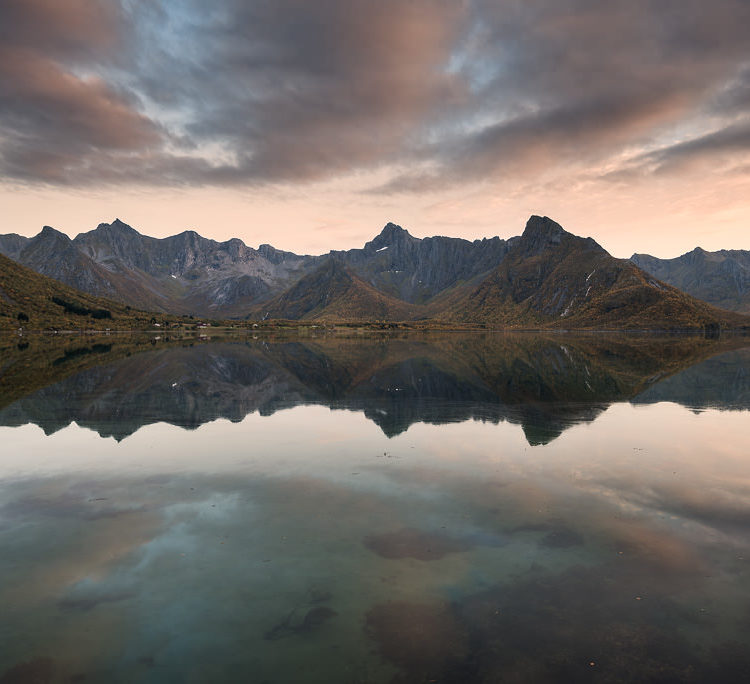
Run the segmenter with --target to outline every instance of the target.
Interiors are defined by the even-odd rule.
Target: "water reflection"
[[[746,682],[750,673],[745,637],[750,623],[750,468],[747,458],[747,351],[741,340],[553,337],[438,336],[400,339],[280,339],[155,347],[136,339],[85,352],[5,354],[0,472],[0,682],[504,682]]]
[[[17,368],[37,350],[5,350],[5,369],[16,370],[4,383],[4,394],[17,400],[0,409],[0,425],[38,424],[48,435],[73,422],[120,440],[148,424],[162,421],[190,429],[221,417],[237,422],[256,410],[264,416],[295,405],[316,404],[362,412],[390,437],[401,433],[417,422],[439,424],[474,419],[520,423],[530,445],[548,443],[571,425],[595,419],[612,402],[629,400],[639,403],[674,401],[690,407],[750,408],[750,348],[746,338],[719,341],[696,337],[661,338],[624,336],[447,335],[398,338],[246,339],[213,343],[163,342],[154,348],[147,339],[102,341],[56,349],[42,348],[49,359],[29,378]],[[32,389],[57,379],[65,369],[70,376],[43,389]]]

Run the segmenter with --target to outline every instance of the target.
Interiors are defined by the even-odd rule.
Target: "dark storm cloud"
[[[235,174],[240,177],[277,180],[317,178],[379,163],[397,157],[406,141],[438,108],[460,97],[460,85],[445,69],[466,10],[461,2],[422,0],[351,1],[346,2],[290,0],[285,2],[225,3],[223,13],[201,29],[204,42],[189,68],[182,67],[186,79],[172,96],[195,117],[186,127],[185,136],[194,143],[214,142],[225,145],[237,157]],[[148,89],[158,98],[162,85],[153,80]]]
[[[473,37],[457,50],[464,59],[461,74],[476,85],[463,119],[477,118],[479,122],[468,131],[459,129],[455,137],[447,136],[432,149],[424,150],[424,158],[438,164],[427,174],[406,174],[389,182],[382,190],[417,190],[465,179],[511,174],[539,174],[551,169],[565,170],[570,165],[619,163],[618,158],[630,150],[659,146],[659,140],[685,125],[701,128],[714,127],[731,106],[733,116],[717,125],[732,128],[737,117],[749,118],[750,106],[738,75],[750,60],[750,4],[741,0],[724,0],[708,6],[697,0],[655,2],[644,0],[616,3],[570,0],[554,3],[532,2],[488,2],[473,4]]]
[[[61,3],[54,0],[9,0],[0,4],[0,156],[3,174],[8,177],[55,182],[75,182],[75,176],[86,164],[96,168],[109,152],[141,150],[157,141],[157,126],[137,110],[137,101],[134,95],[107,82],[96,70],[118,53],[122,46],[123,16],[114,3],[74,0]]]
[[[153,183],[256,183],[323,179],[389,164],[408,170],[381,189],[413,190],[468,180],[566,171],[582,165],[616,167],[629,153],[642,173],[676,168],[671,160],[743,153],[750,110],[750,2],[739,0],[639,0],[625,2],[513,0],[337,0],[277,0],[161,3],[12,0],[0,4],[0,160],[5,177],[61,183],[131,180]]]
[[[747,113],[750,109],[750,59],[738,69],[736,74],[718,91],[716,95],[708,104],[713,111],[722,112],[728,115]]]
[[[405,191],[409,192],[444,186],[460,180],[508,176],[536,175],[549,169],[589,160],[593,162],[605,158],[614,151],[642,135],[644,129],[660,124],[664,118],[677,114],[682,110],[685,98],[673,93],[662,93],[654,96],[638,95],[607,97],[601,94],[600,99],[572,101],[550,109],[514,117],[508,121],[483,127],[480,131],[454,139],[446,139],[423,155],[426,159],[438,159],[441,165],[438,171],[422,174],[407,174],[395,178],[378,188],[374,192]]]
[[[717,131],[660,149],[643,156],[642,161],[643,165],[651,166],[656,171],[663,171],[681,164],[705,160],[715,160],[727,155],[733,156],[741,154],[745,160],[750,153],[750,121],[745,120],[736,124],[729,125]]]
[[[20,54],[0,48],[0,106],[5,139],[1,145],[5,173],[14,176],[66,182],[66,169],[76,169],[89,162],[96,166],[101,156],[109,152],[141,150],[158,141],[157,126],[137,111],[130,96],[118,92],[97,76],[78,77],[62,69],[53,61],[38,58],[31,54]]]
[[[118,4],[105,0],[4,0],[0,5],[0,44],[5,48],[17,48],[35,51],[40,54],[65,58],[104,55],[118,42],[123,18]]]

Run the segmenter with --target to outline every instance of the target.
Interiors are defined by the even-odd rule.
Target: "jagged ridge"
[[[645,254],[634,254],[631,258],[632,262],[655,277],[693,296],[719,307],[750,315],[750,250],[722,250],[712,253],[697,247],[692,251],[673,259],[661,259]]]
[[[683,329],[731,327],[749,324],[747,319],[711,307],[650,276],[629,261],[614,258],[592,239],[575,236],[547,217],[531,216],[519,241],[514,244],[499,267],[476,288],[455,302],[440,318],[451,320],[511,326],[582,328],[678,328]]]
[[[264,302],[269,302],[332,257],[338,258],[361,280],[386,295],[413,304],[425,303],[449,289],[481,277],[501,261],[509,245],[498,238],[473,241],[443,237],[419,239],[393,223],[388,223],[377,237],[363,247],[319,256],[299,255],[262,244],[256,251],[237,238],[222,243],[204,238],[191,230],[161,240],[143,235],[116,218],[111,224],[102,223],[94,230],[79,235],[73,240],[50,228],[31,239],[16,235],[0,236],[0,252],[44,274],[95,295],[106,296],[133,306],[178,314],[194,313],[201,316],[242,318]]]

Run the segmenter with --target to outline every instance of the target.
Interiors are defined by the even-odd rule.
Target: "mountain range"
[[[502,260],[508,248],[506,242],[497,238],[470,242],[462,239],[441,237],[417,239],[395,224],[388,223],[378,236],[362,248],[333,252],[319,256],[299,255],[264,244],[255,249],[236,239],[220,242],[204,238],[191,230],[161,240],[143,235],[117,219],[72,239],[47,225],[32,239],[13,234],[0,236],[0,252],[26,266],[80,290],[149,310],[221,318],[246,316],[252,309],[281,295],[303,277],[312,275],[321,267],[337,277],[342,270],[329,267],[332,261],[341,265],[383,295],[409,303],[423,303],[442,291],[485,273]]]
[[[144,236],[118,219],[72,239],[48,226],[32,239],[13,234],[0,236],[0,252],[39,273],[95,296],[105,297],[140,309],[213,318],[317,320],[321,321],[424,320],[509,327],[618,328],[715,328],[748,326],[748,319],[715,308],[654,277],[629,260],[615,259],[592,239],[575,236],[547,217],[531,216],[521,236],[504,240],[495,238],[471,241],[447,237],[416,238],[392,222],[362,247],[312,257],[279,250],[265,243],[255,250],[237,239],[217,243],[190,231],[162,239]]]
[[[632,262],[655,277],[695,297],[721,308],[750,315],[750,250],[724,250],[709,252],[697,247],[692,251],[672,259],[661,259],[645,254],[634,254],[631,258]]]

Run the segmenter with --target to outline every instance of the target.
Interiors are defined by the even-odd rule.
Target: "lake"
[[[115,336],[2,337],[0,348],[0,683],[95,682],[413,683],[430,682],[750,682],[750,338],[617,335],[443,333],[362,335],[309,332],[210,338]]]

